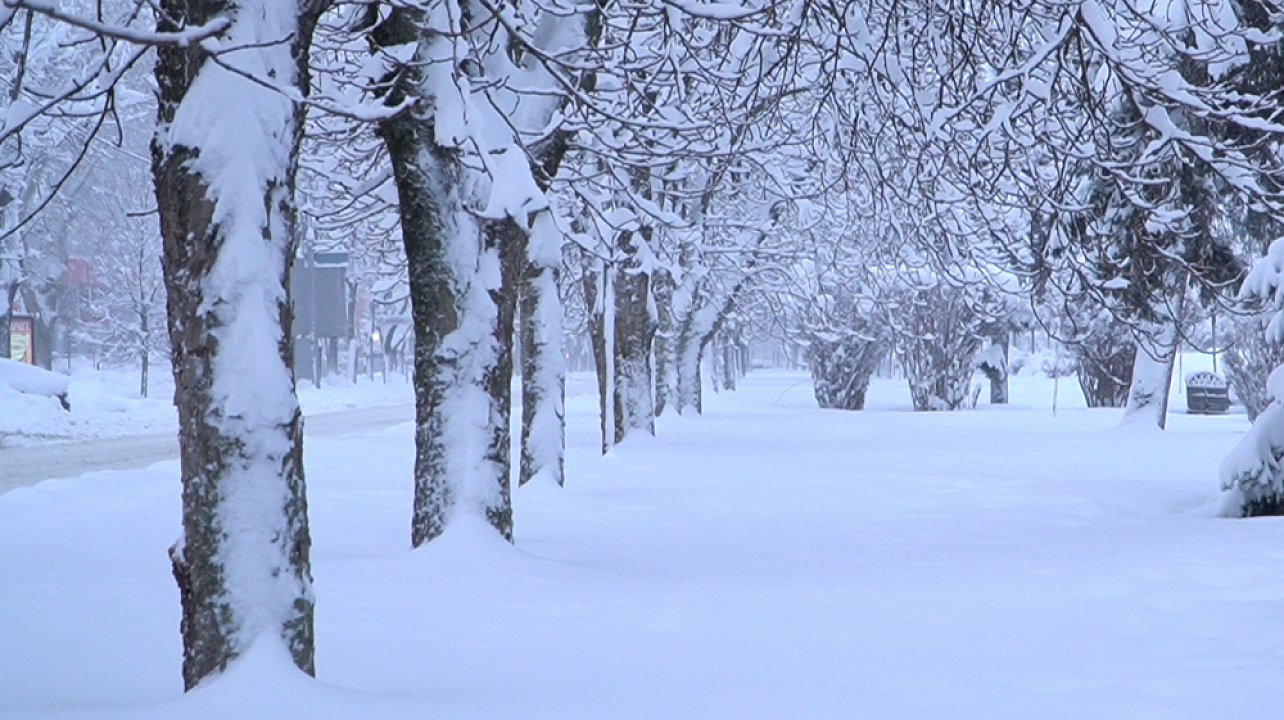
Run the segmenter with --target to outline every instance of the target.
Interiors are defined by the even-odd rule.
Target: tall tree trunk
[[[565,384],[565,358],[562,348],[562,306],[558,292],[561,261],[561,236],[548,212],[534,221],[530,236],[526,238],[520,300],[521,328],[522,422],[519,485],[543,475],[560,486],[564,484],[565,417],[564,408]]]
[[[598,387],[601,451],[605,455],[614,444],[614,386],[615,376],[614,365],[615,355],[613,347],[614,337],[614,293],[612,285],[613,274],[609,265],[585,254],[585,268],[583,276],[584,293],[588,310],[588,325]]]
[[[278,637],[302,671],[313,673],[313,602],[309,557],[310,541],[302,457],[302,421],[294,388],[287,272],[294,249],[294,184],[303,120],[303,107],[212,62],[203,45],[158,48],[159,128],[152,144],[153,170],[164,251],[163,262],[180,429],[183,535],[169,551],[182,605],[183,675],[187,689],[220,672],[263,634]],[[221,40],[242,49],[222,56],[221,62],[306,93],[308,85],[306,58],[320,4],[295,4],[265,0],[162,0],[157,26],[164,32],[204,23],[225,12],[233,22]]]
[[[650,289],[649,274],[641,271],[634,260],[625,261],[623,267],[592,260],[584,276],[584,290],[589,312],[589,326],[598,380],[603,454],[633,431],[641,429],[653,435],[655,431],[652,392],[651,354],[655,323],[649,296]],[[620,247],[628,247],[626,239]]]
[[[1170,318],[1151,330],[1146,339],[1140,342],[1137,349],[1126,408],[1122,422],[1129,423],[1140,421],[1153,423],[1165,430],[1171,384],[1177,354],[1180,350],[1181,338],[1179,327],[1184,315],[1185,296],[1189,275],[1184,275],[1177,288]]]
[[[723,336],[721,350],[722,358],[722,377],[723,389],[732,391],[736,390],[739,373],[739,366],[736,345],[733,338]]]
[[[655,385],[654,404],[655,414],[658,418],[669,407],[669,399],[675,389],[676,377],[674,373],[675,364],[673,354],[674,346],[674,325],[673,304],[674,284],[672,276],[668,271],[658,271],[652,277],[652,290],[654,302],[657,312],[657,328],[653,341]]]
[[[1141,422],[1155,424],[1161,429],[1165,429],[1169,400],[1169,392],[1175,363],[1176,343],[1175,329],[1161,331],[1154,343],[1146,342],[1139,343],[1135,357],[1129,393],[1123,423]]]
[[[415,548],[440,536],[460,513],[479,515],[509,541],[513,538],[509,471],[509,433],[512,315],[512,301],[505,296],[500,248],[511,230],[504,222],[485,230],[468,209],[467,176],[462,149],[438,144],[432,113],[405,113],[381,123],[379,132],[388,150],[397,187],[415,333],[416,450],[411,541]],[[370,33],[380,46],[417,44],[416,62],[401,68],[385,101],[394,105],[409,96],[419,99],[420,107],[435,107],[438,92],[457,92],[455,88],[438,88],[428,70],[449,39],[424,30],[426,18],[421,10],[398,6]]]
[[[621,442],[635,429],[655,435],[652,389],[651,353],[656,321],[650,295],[651,275],[638,260],[640,252],[639,244],[647,241],[641,233],[628,233],[621,239],[619,247],[629,259],[617,267],[614,283],[615,296],[614,341],[615,358],[614,407],[615,443]]]
[[[689,408],[702,413],[702,389],[701,366],[705,348],[720,329],[734,307],[736,298],[745,283],[743,279],[724,297],[706,295],[708,288],[701,288],[694,293],[688,314],[680,321],[675,353],[676,359],[677,392],[675,398],[676,408],[680,414]]]

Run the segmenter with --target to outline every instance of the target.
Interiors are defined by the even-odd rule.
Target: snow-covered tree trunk
[[[651,361],[652,343],[657,324],[651,294],[651,272],[638,258],[641,250],[636,245],[647,242],[643,232],[635,232],[621,238],[619,247],[630,258],[617,267],[614,283],[615,314],[614,321],[615,376],[614,389],[615,442],[620,443],[631,432],[638,430],[655,435]]]
[[[615,361],[614,342],[614,295],[613,282],[614,274],[609,264],[598,260],[585,253],[585,269],[583,275],[583,290],[588,310],[588,327],[598,389],[601,450],[605,455],[614,444],[614,397]]]
[[[623,440],[635,429],[654,434],[654,408],[652,400],[651,342],[655,331],[654,305],[650,301],[649,273],[643,271],[635,258],[624,263],[606,263],[586,257],[587,267],[584,274],[584,292],[589,311],[589,328],[598,381],[603,453]],[[622,238],[619,247],[624,251],[630,247],[628,238]]]
[[[721,364],[723,389],[732,391],[736,390],[739,374],[739,361],[736,344],[733,338],[723,335],[721,342],[721,352],[722,360]]]
[[[720,328],[724,319],[733,306],[735,293],[740,289],[737,285],[726,298],[706,295],[710,288],[702,287],[692,294],[686,315],[679,323],[676,341],[674,369],[676,376],[675,408],[680,414],[689,409],[702,413],[702,388],[701,365],[706,346]]]
[[[564,409],[565,381],[565,358],[562,348],[562,306],[558,292],[561,263],[561,237],[549,213],[543,213],[535,222],[525,244],[525,262],[520,289],[522,405],[521,453],[518,484],[524,484],[538,477],[545,477],[558,485],[564,485],[565,414]]]
[[[416,547],[441,535],[456,512],[478,513],[507,539],[513,538],[508,459],[508,379],[511,375],[511,344],[507,349],[509,374],[504,374],[505,336],[501,326],[501,265],[497,243],[504,243],[504,233],[485,233],[467,208],[461,150],[438,145],[431,120],[409,113],[384,122],[380,130],[389,152],[398,191],[415,331],[416,447],[412,544]],[[430,98],[430,90],[420,85],[415,90]],[[512,337],[510,315],[507,337]]]
[[[975,359],[982,346],[982,316],[966,288],[942,286],[930,290],[912,289],[903,293],[900,311],[906,329],[896,338],[896,352],[905,371],[915,411],[955,410],[965,407],[969,400],[970,381],[976,366]]]
[[[964,407],[968,400],[968,392],[973,369],[973,357],[980,349],[982,342],[979,338],[957,338],[957,342],[947,342],[937,338],[911,338],[898,345],[898,354],[907,377],[914,409],[920,411],[956,410]]]
[[[158,21],[162,32],[202,24],[224,14],[233,21],[216,46],[236,49],[211,60],[214,42],[159,48],[156,69],[159,92],[158,129],[153,142],[153,171],[163,241],[169,329],[180,426],[183,534],[170,553],[182,603],[183,675],[187,689],[222,670],[264,635],[285,645],[299,669],[313,673],[313,601],[309,556],[310,542],[302,458],[302,420],[294,388],[287,271],[294,249],[294,184],[304,109],[284,96],[236,74],[229,67],[304,94],[309,86],[305,58],[320,5],[276,0],[162,0]]]
[[[680,326],[676,341],[674,371],[676,380],[673,406],[680,415],[690,409],[697,413],[702,412],[702,388],[701,365],[707,336],[698,329],[710,323],[717,311],[707,305],[700,308]]]
[[[657,329],[653,339],[654,373],[655,388],[654,397],[655,416],[661,416],[669,406],[669,399],[674,392],[676,383],[674,351],[674,316],[672,307],[674,292],[674,285],[671,272],[660,270],[652,276],[652,293],[657,311]]]
[[[1136,351],[1127,403],[1122,422],[1131,424],[1139,422],[1156,425],[1160,429],[1165,429],[1169,400],[1169,394],[1175,363],[1178,340],[1175,325],[1168,325],[1149,335],[1149,339],[1140,341]]]

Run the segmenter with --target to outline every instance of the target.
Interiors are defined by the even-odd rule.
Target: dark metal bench
[[[1223,414],[1229,411],[1230,404],[1228,382],[1219,375],[1211,372],[1204,371],[1193,373],[1186,378],[1187,400],[1188,412],[1195,414]]]

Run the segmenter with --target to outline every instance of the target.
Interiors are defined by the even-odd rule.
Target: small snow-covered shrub
[[[915,411],[957,410],[967,406],[971,388],[971,380],[975,365],[974,358],[982,348],[987,330],[994,320],[988,310],[982,288],[957,287],[942,284],[931,288],[904,288],[899,293],[900,301],[896,306],[897,335],[895,344],[897,355],[906,373]]]
[[[815,396],[819,407],[849,410],[863,410],[868,383],[888,349],[882,339],[865,337],[853,332],[816,334],[812,337],[807,354],[809,368],[812,376]]]
[[[1072,360],[1087,406],[1091,408],[1109,407],[1113,408],[1124,407],[1127,403],[1137,348],[1136,342],[1127,326],[1113,317],[1110,312],[1103,309],[1074,326],[1065,349]]]
[[[850,280],[846,282],[818,283],[806,310],[802,338],[806,347],[806,360],[812,377],[815,396],[819,407],[859,411],[864,408],[865,395],[870,379],[889,350],[886,321],[877,313],[877,304],[871,300],[870,288],[862,283]]]

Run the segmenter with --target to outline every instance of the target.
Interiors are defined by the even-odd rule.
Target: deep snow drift
[[[317,682],[295,673],[280,648],[262,644],[225,676],[182,696],[177,596],[164,551],[179,532],[177,464],[47,482],[0,498],[0,718],[630,718],[1181,719],[1273,716],[1284,677],[1284,554],[1281,521],[1216,519],[1217,464],[1249,425],[1243,416],[1171,416],[1168,431],[1116,427],[1121,410],[1085,411],[1073,380],[1060,383],[1058,416],[1051,414],[1051,380],[1013,378],[1013,406],[951,413],[911,413],[904,381],[875,380],[865,412],[819,411],[803,375],[759,371],[736,394],[708,394],[705,417],[662,419],[659,438],[629,441],[605,458],[597,456],[595,400],[590,394],[569,399],[567,488],[527,487],[515,492],[516,547],[507,546],[478,523],[461,523],[425,549],[409,551],[411,427],[309,443],[306,449],[317,600]]]

